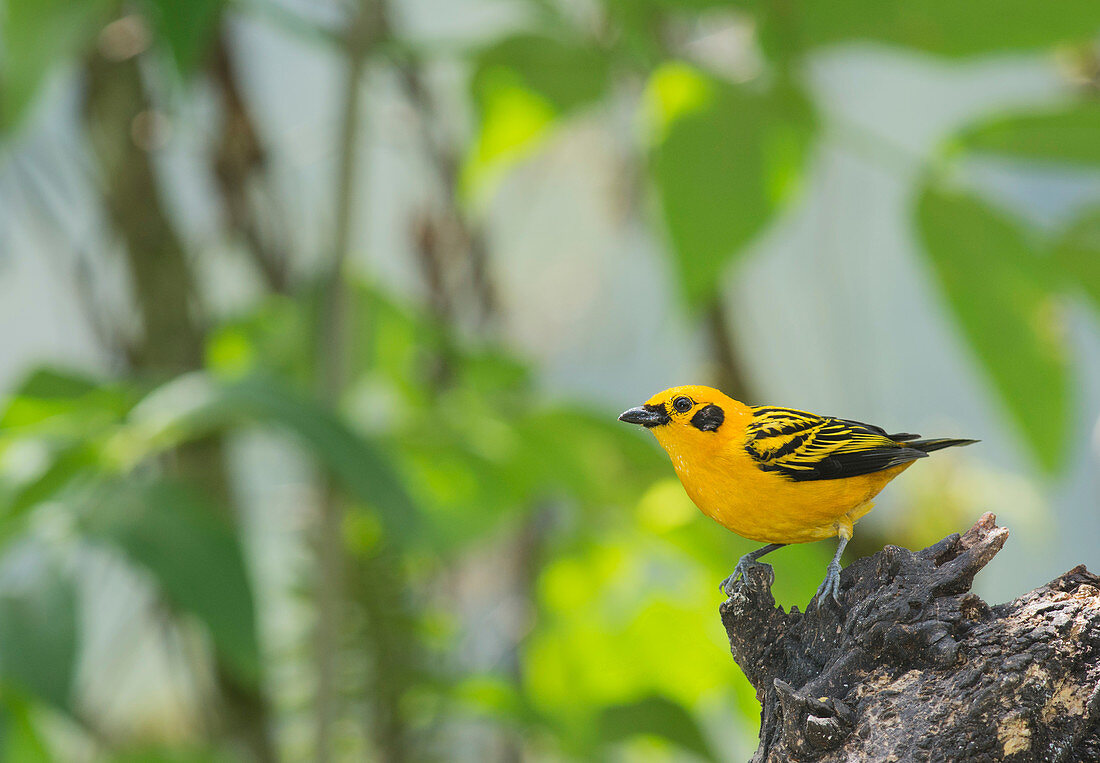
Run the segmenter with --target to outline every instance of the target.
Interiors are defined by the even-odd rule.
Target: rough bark
[[[762,708],[760,745],[752,761],[1100,761],[1100,579],[1081,566],[1008,603],[991,607],[969,590],[976,573],[1000,550],[1009,534],[988,512],[965,535],[954,534],[917,553],[891,546],[851,564],[842,572],[841,604],[784,612],[769,593],[774,577],[766,564],[753,568],[720,609],[734,657],[756,689]]]

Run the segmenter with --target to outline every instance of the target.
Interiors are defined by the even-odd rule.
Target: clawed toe
[[[739,574],[735,569],[735,572],[723,579],[719,585],[720,591],[728,597],[732,594],[732,588]]]
[[[813,600],[820,606],[830,598],[838,605],[840,604],[839,594],[840,590],[840,566],[830,564],[827,568],[827,573]]]
[[[726,577],[720,584],[720,590],[728,597],[732,595],[733,587],[738,578],[743,578],[750,569],[757,567],[770,567],[770,565],[761,562],[751,561],[747,562],[743,561],[739,562],[733,573]]]
[[[734,584],[739,577],[743,577],[750,568],[759,566],[771,568],[766,564],[756,561],[762,556],[782,547],[784,544],[773,543],[744,555],[739,560],[732,574],[723,580],[720,584],[720,589],[727,597],[731,597]]]
[[[743,565],[739,563],[733,572],[722,581],[719,586],[721,592],[728,597],[732,595],[733,587],[737,579],[743,575],[750,565]]]

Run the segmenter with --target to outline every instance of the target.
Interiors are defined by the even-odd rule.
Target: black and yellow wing
[[[926,451],[954,445],[969,444],[968,440],[918,440],[919,435],[906,433],[888,434],[883,428],[854,421],[823,416],[793,409],[763,406],[752,408],[753,417],[747,428],[746,451],[756,462],[761,470],[778,472],[789,479],[798,481],[809,480],[837,479],[862,475],[894,467],[929,455]]]

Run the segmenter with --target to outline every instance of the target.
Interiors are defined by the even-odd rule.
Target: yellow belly
[[[791,481],[774,472],[763,472],[753,464],[715,462],[689,478],[685,467],[673,460],[678,474],[689,496],[702,512],[738,535],[761,542],[790,544],[815,541],[845,533],[850,535],[852,525],[872,508],[871,500],[891,480],[907,468],[909,463],[870,474],[834,480]]]

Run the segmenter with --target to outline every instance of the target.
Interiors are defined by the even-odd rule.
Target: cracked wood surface
[[[954,534],[916,553],[894,546],[850,564],[841,575],[841,606],[812,607],[805,614],[776,607],[770,588],[774,578],[768,565],[753,567],[719,609],[734,657],[754,687],[762,706],[760,744],[752,761],[1100,761],[1100,579],[1081,566],[1008,603],[991,607],[969,589],[975,576],[1002,547],[1009,534],[988,512],[964,535]]]

